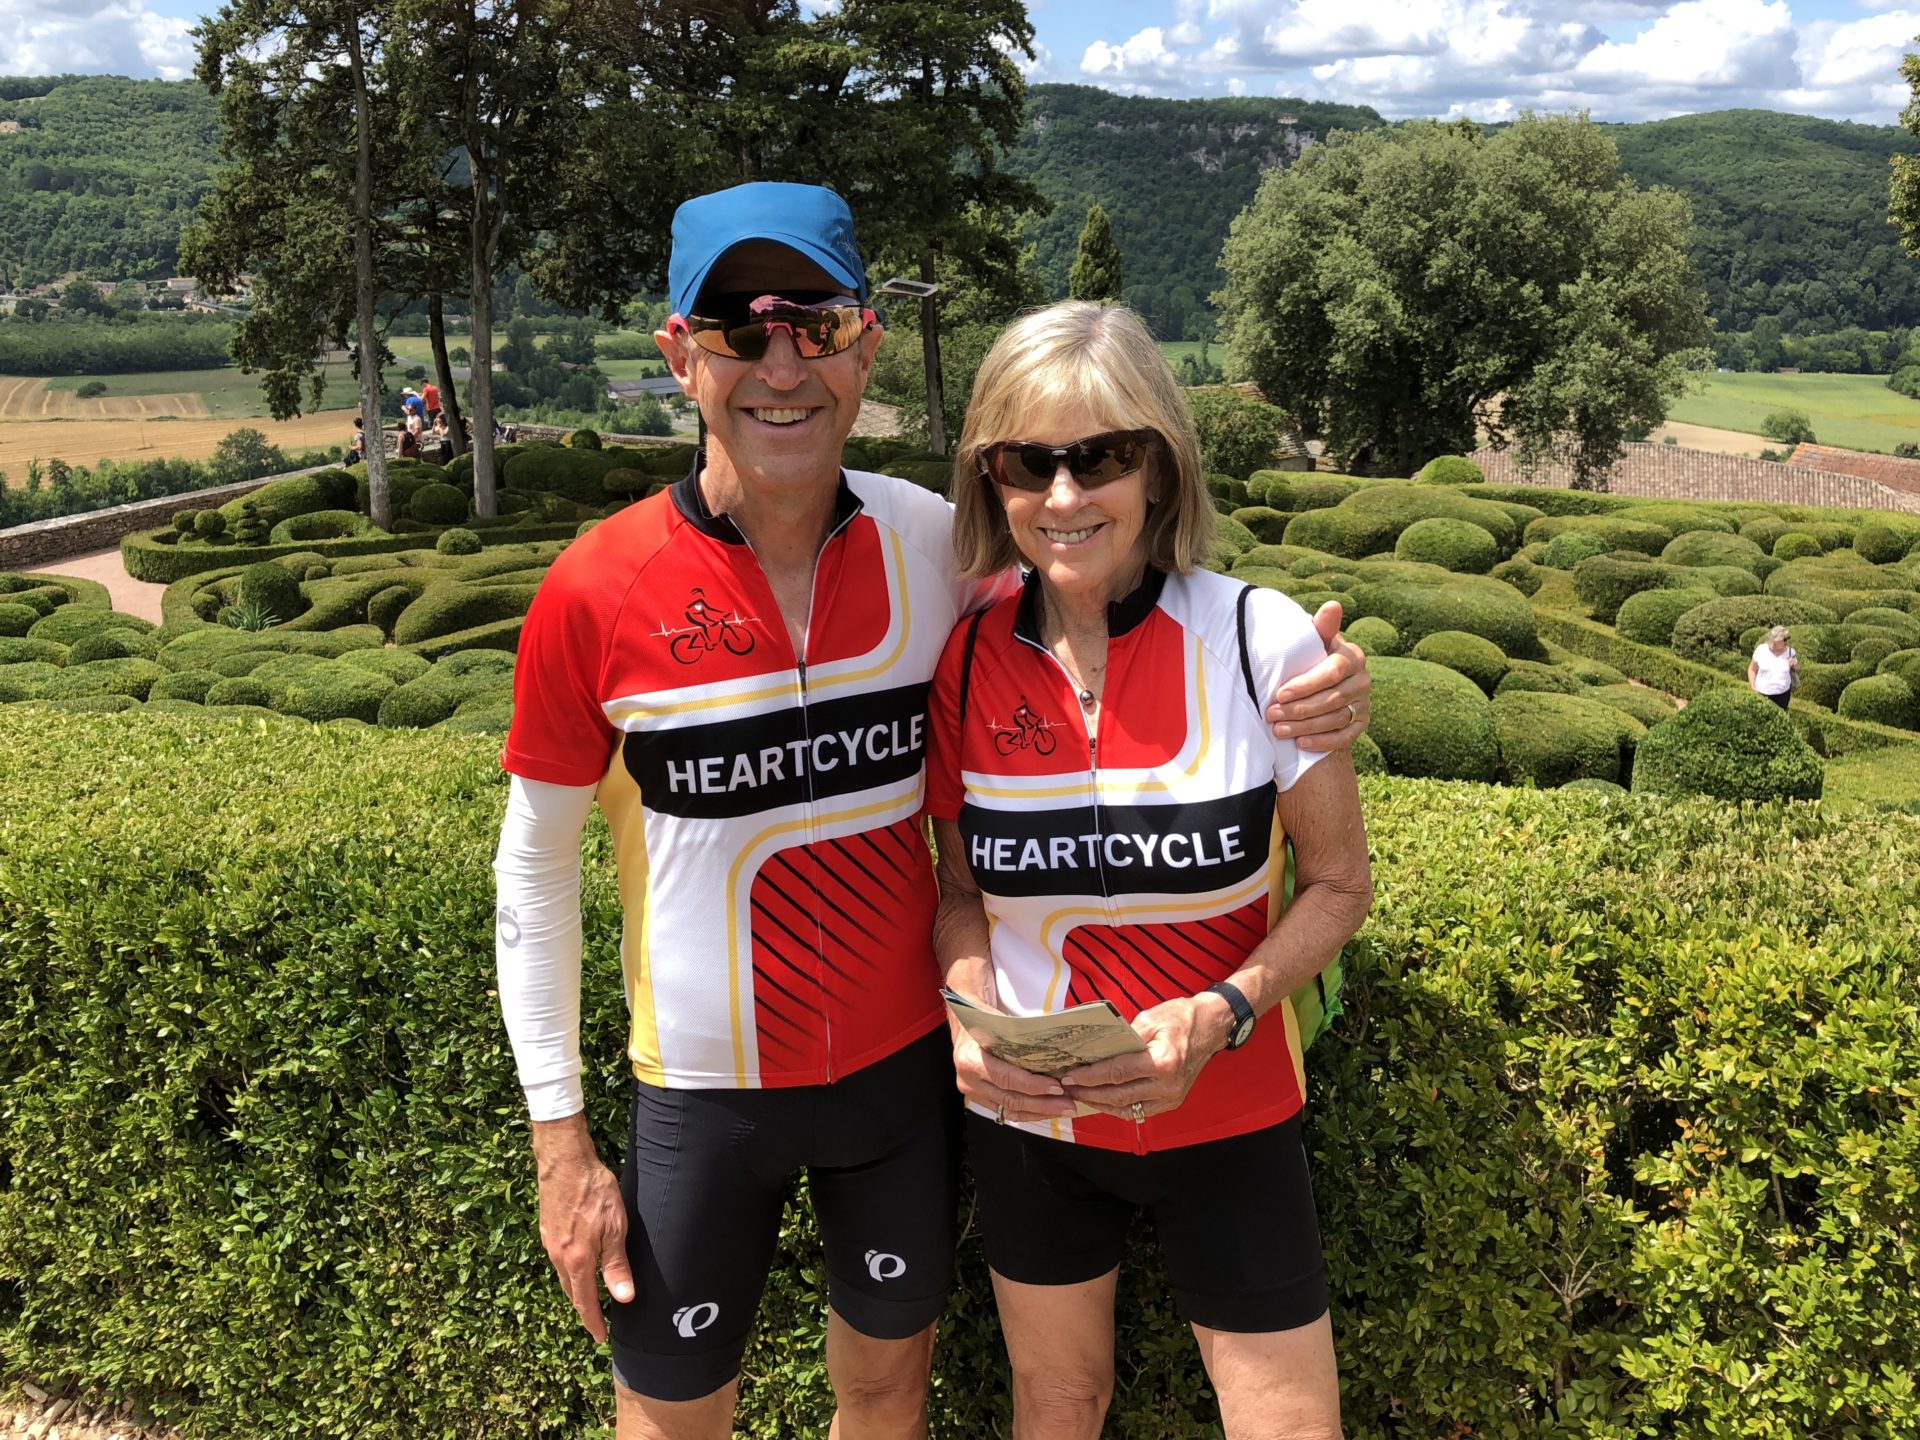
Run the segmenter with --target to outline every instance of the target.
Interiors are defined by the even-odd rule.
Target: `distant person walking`
[[[424,418],[429,426],[434,425],[440,417],[442,409],[440,395],[436,385],[431,380],[424,383],[420,393],[424,411]]]
[[[1798,682],[1799,663],[1797,653],[1789,644],[1789,629],[1785,626],[1774,626],[1753,652],[1748,671],[1748,682],[1751,689],[1786,710],[1789,706],[1791,692]]]
[[[354,420],[354,433],[349,445],[349,462],[354,463],[365,460],[367,439],[363,417],[356,416]]]

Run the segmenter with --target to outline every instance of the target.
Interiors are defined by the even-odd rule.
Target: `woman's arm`
[[[1296,894],[1276,926],[1228,979],[1244,994],[1257,1015],[1264,1015],[1325,968],[1360,927],[1372,903],[1370,864],[1351,756],[1336,752],[1312,767],[1276,800],[1279,817],[1293,844],[1296,866]],[[1220,996],[1204,993],[1170,1000],[1139,1013],[1133,1026],[1147,1043],[1147,1051],[1089,1065],[1061,1077],[1070,1097],[1108,1113],[1132,1117],[1137,1103],[1143,1116],[1175,1110],[1183,1101],[1207,1061],[1226,1046],[1233,1012]]]
[[[1758,665],[1756,660],[1750,660],[1747,676],[1749,688],[1754,689],[1757,685]]]
[[[985,906],[965,857],[964,840],[955,821],[934,820],[940,898],[934,924],[934,950],[947,987],[990,1008],[998,1008]],[[1075,1108],[1057,1081],[1016,1067],[985,1052],[950,1013],[957,1087],[970,1100],[1009,1120],[1033,1120],[1073,1114]]]

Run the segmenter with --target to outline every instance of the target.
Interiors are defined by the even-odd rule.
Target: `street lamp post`
[[[948,452],[944,418],[944,405],[937,323],[936,299],[939,286],[928,279],[917,280],[896,276],[879,287],[879,293],[908,298],[918,298],[922,304],[923,359],[927,397],[929,447],[932,453],[944,457]]]

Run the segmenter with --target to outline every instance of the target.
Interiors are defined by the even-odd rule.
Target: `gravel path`
[[[91,1405],[69,1397],[55,1395],[30,1381],[0,1391],[0,1416],[11,1416],[5,1434],[30,1440],[177,1440],[173,1431],[147,1424],[133,1406]]]
[[[126,574],[118,545],[110,549],[73,556],[33,568],[28,573],[40,572],[93,580],[106,585],[110,593],[114,609],[146,619],[158,625],[162,619],[160,602],[165,586],[135,580]]]

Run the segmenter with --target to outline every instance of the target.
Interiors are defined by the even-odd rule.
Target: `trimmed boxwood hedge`
[[[1623,725],[1640,726],[1617,710],[1578,696],[1511,690],[1495,697],[1490,708],[1499,747],[1502,778],[1509,784],[1552,788],[1580,778],[1597,778],[1617,782],[1622,774],[1621,740]]]
[[[1496,693],[1548,693],[1566,695],[1578,695],[1587,688],[1586,684],[1568,671],[1553,665],[1523,660],[1512,661],[1496,688]]]
[[[1263,504],[1239,507],[1228,517],[1246,527],[1259,543],[1277,545],[1282,543],[1287,525],[1293,517],[1291,513],[1284,512]]]
[[[1397,629],[1386,621],[1373,617],[1361,617],[1345,625],[1344,636],[1369,656],[1393,656],[1402,653],[1403,647]]]
[[[1837,708],[1841,716],[1904,729],[1920,729],[1920,698],[1906,680],[1895,674],[1872,674],[1853,681],[1842,691]]]
[[[1606,538],[1589,529],[1572,529],[1561,532],[1545,543],[1539,562],[1553,569],[1571,570],[1582,560],[1609,552],[1614,547]]]
[[[1413,658],[1444,666],[1467,677],[1485,693],[1491,695],[1508,669],[1508,658],[1494,643],[1479,636],[1458,631],[1439,631],[1424,637],[1412,649]]]
[[[1572,516],[1551,514],[1529,524],[1524,530],[1524,540],[1528,542],[1549,542],[1558,535],[1576,530],[1597,534],[1615,549],[1634,551],[1657,557],[1673,538],[1672,532],[1664,526],[1612,516]]]
[[[0,1331],[16,1373],[131,1400],[209,1440],[269,1435],[587,1440],[605,1420],[606,1367],[553,1282],[538,1239],[524,1115],[491,989],[491,856],[504,793],[494,740],[158,714],[144,720],[0,711],[0,985],[0,1143],[11,1181],[0,1215],[0,1274],[22,1303],[0,1312]],[[1853,815],[1365,780],[1378,902],[1346,961],[1346,1012],[1310,1054],[1306,1137],[1327,1251],[1347,1429],[1355,1439],[1562,1434],[1574,1398],[1583,1435],[1828,1435],[1913,1433],[1920,1415],[1906,1378],[1920,1366],[1920,1295],[1908,1233],[1920,1151],[1907,1098],[1920,1083],[1906,933],[1920,900],[1920,839],[1901,817]],[[826,1282],[804,1185],[786,1215],[735,1429],[761,1439],[824,1433],[832,1406],[818,1352]],[[1181,1440],[1217,1433],[1214,1403],[1149,1242],[1134,1241],[1122,1269],[1113,1434]],[[586,1118],[606,1155],[621,1143],[627,1098],[616,888],[605,829],[595,820],[584,865]],[[1006,1433],[1005,1371],[978,1235],[969,1232],[937,1353],[931,1432],[938,1440]]]
[[[1411,478],[1420,483],[1444,485],[1476,485],[1484,482],[1484,474],[1475,462],[1460,455],[1441,455],[1430,460]]]
[[[1800,737],[1789,718],[1771,702],[1742,688],[1708,690],[1675,716],[1651,729],[1639,744],[1633,773],[1632,790],[1669,795],[1705,795],[1724,800],[1818,799],[1821,793],[1823,770],[1820,758]]]
[[[1393,774],[1448,779],[1492,780],[1497,773],[1498,751],[1488,700],[1473,680],[1443,666],[1415,659],[1379,657],[1369,661],[1373,682],[1369,731]]]
[[[332,541],[295,542],[283,545],[185,549],[156,542],[155,535],[165,532],[143,532],[121,540],[122,561],[131,578],[170,585],[188,576],[301,554],[313,554],[318,559],[335,563],[339,558],[397,554],[430,543],[417,534],[361,537]],[[577,528],[575,521],[514,523],[485,528],[487,546],[572,539]]]
[[[1351,591],[1348,613],[1354,616],[1373,616],[1393,623],[1404,645],[1410,647],[1431,634],[1445,630],[1465,631],[1493,641],[1508,656],[1530,656],[1538,651],[1534,613],[1523,597],[1510,587],[1485,578],[1458,576],[1439,584],[1423,584],[1406,581],[1360,584]]]
[[[1494,536],[1483,527],[1466,521],[1438,517],[1415,522],[1400,533],[1394,548],[1395,558],[1406,561],[1435,564],[1455,573],[1486,574],[1500,558],[1500,547]]]
[[[1680,616],[1673,627],[1672,650],[1682,658],[1710,664],[1716,657],[1737,653],[1741,635],[1756,626],[1830,623],[1836,618],[1831,610],[1811,603],[1775,595],[1723,598],[1702,604]],[[1746,656],[1738,656],[1743,674]]]
[[[1595,620],[1611,624],[1628,598],[1647,590],[1693,588],[1678,567],[1613,553],[1588,558],[1577,563],[1572,572],[1574,590]]]
[[[1677,708],[1671,699],[1647,687],[1628,684],[1616,684],[1596,687],[1584,693],[1584,698],[1606,704],[1640,722],[1643,726],[1652,727],[1677,714]]]
[[[1670,646],[1674,626],[1681,615],[1718,597],[1709,590],[1652,588],[1631,594],[1618,608],[1614,623],[1619,634],[1638,643],[1663,647]]]

